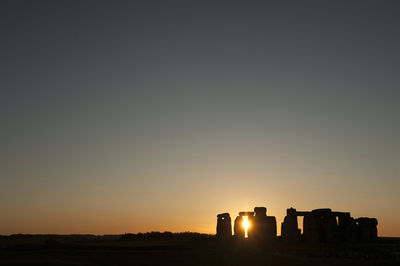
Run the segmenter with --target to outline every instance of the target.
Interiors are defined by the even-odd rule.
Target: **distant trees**
[[[174,233],[167,231],[163,232],[153,231],[152,232],[140,233],[135,234],[131,233],[126,233],[122,235],[121,234],[120,240],[150,240],[171,239],[187,240],[202,239],[207,239],[215,237],[214,235],[204,234],[192,232],[188,232]]]

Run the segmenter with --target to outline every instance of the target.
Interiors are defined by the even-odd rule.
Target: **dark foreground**
[[[31,237],[9,238],[0,238],[0,265],[242,265],[362,265],[400,265],[400,238],[380,238],[377,243],[350,244],[331,245],[325,244],[314,245],[296,244],[288,244],[278,240],[274,243],[267,246],[256,245],[247,241],[238,242],[232,241],[224,242],[218,241],[211,237],[172,239],[165,238],[161,239],[133,239],[121,240],[116,237],[109,237],[95,238],[80,236],[29,236]]]

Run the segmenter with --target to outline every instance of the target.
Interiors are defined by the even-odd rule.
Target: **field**
[[[400,238],[380,238],[377,243],[348,244],[329,244],[307,245],[303,243],[289,244],[279,240],[274,243],[261,245],[247,241],[219,241],[208,235],[163,237],[123,239],[119,236],[97,236],[83,235],[65,236],[34,235],[28,236],[0,237],[0,265],[343,265],[400,265]]]

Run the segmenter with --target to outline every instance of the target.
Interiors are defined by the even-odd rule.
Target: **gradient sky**
[[[329,207],[337,211],[350,211],[354,217],[378,217],[379,235],[400,237],[400,73],[400,1],[322,1],[313,1],[52,1],[0,1],[0,234],[25,233],[86,233],[103,234],[146,231],[191,231],[215,233],[216,213],[229,212],[232,217],[255,206],[267,206],[269,215],[277,216],[278,232],[287,208],[292,207],[302,210]]]

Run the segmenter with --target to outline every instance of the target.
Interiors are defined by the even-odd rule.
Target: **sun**
[[[245,230],[245,238],[249,237],[248,236],[248,228],[250,227],[250,223],[248,219],[248,216],[243,216],[243,220],[242,224]]]

